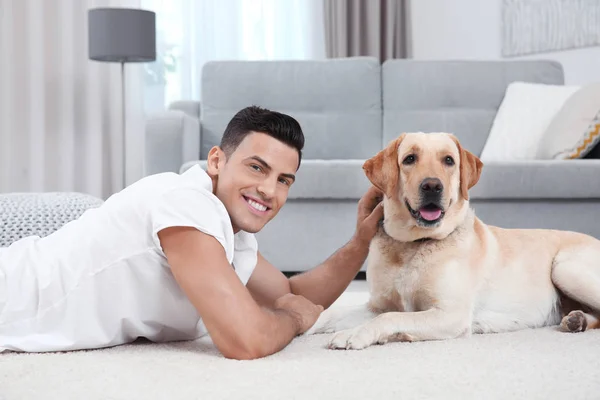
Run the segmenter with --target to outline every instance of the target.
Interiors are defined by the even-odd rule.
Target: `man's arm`
[[[292,293],[289,280],[282,272],[270,263],[258,252],[257,264],[246,286],[251,294],[258,304],[268,308],[272,308],[276,300],[287,294]]]
[[[228,262],[223,247],[216,239],[193,228],[181,227],[171,227],[157,233],[175,279],[198,311],[215,345],[225,357],[239,359],[252,359],[266,356],[279,351],[292,341],[294,337],[302,332],[302,321],[300,316],[293,312],[282,309],[270,310],[259,306],[239,279]]]
[[[292,293],[303,296],[315,303],[327,308],[340,296],[357,274],[368,256],[370,242],[377,232],[379,221],[384,217],[382,199],[383,193],[372,185],[358,203],[356,230],[350,241],[331,256],[324,262],[313,269],[289,279]]]
[[[362,242],[354,236],[347,244],[339,249],[325,261],[314,268],[303,273],[293,276],[289,280],[291,292],[298,295],[302,295],[314,303],[321,305],[326,309],[330,307],[340,296],[356,276],[365,261],[368,254],[368,243]]]
[[[272,265],[259,253],[257,265],[247,285],[254,298],[262,304],[271,304],[280,296],[286,293],[291,293],[305,297],[313,303],[328,308],[344,291],[356,275],[367,258],[369,245],[371,240],[375,234],[379,220],[383,217],[383,209],[380,200],[381,192],[372,186],[359,202],[358,208],[357,229],[350,241],[322,263],[308,271],[287,279],[282,272]]]
[[[353,239],[325,261],[314,268],[301,274],[296,275],[288,279],[283,273],[270,263],[259,253],[257,265],[247,284],[248,289],[257,302],[267,307],[272,306],[277,299],[288,293],[303,296],[315,304],[328,308],[344,291],[357,274],[365,260],[368,253],[368,244],[360,243]]]

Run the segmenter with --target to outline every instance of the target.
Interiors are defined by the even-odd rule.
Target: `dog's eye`
[[[415,156],[413,155],[409,155],[403,160],[403,164],[405,165],[409,165],[414,163],[415,161]]]
[[[451,166],[455,164],[454,160],[451,156],[447,156],[444,161],[445,161],[446,165]]]

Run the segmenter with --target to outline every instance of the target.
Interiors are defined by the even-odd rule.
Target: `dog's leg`
[[[468,312],[448,312],[437,308],[416,312],[391,312],[383,313],[362,325],[355,328],[342,331],[334,335],[329,344],[329,348],[336,349],[362,349],[374,344],[383,344],[389,341],[409,341],[432,340],[450,339],[470,334],[470,317]]]
[[[374,318],[378,314],[371,311],[366,302],[365,304],[330,308],[321,313],[315,324],[304,333],[306,335],[337,332],[342,330],[356,327]]]
[[[575,309],[563,318],[560,325],[561,330],[569,332],[582,332],[588,329],[595,329],[600,328],[600,246],[595,245],[562,250],[558,253],[553,263],[551,276],[553,284],[568,298],[583,305],[582,309]]]

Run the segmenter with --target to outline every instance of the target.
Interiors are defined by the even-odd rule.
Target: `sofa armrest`
[[[199,120],[200,120],[201,110],[199,101],[187,100],[181,100],[173,102],[168,106],[169,110],[175,110],[182,111],[186,114]]]
[[[169,110],[152,116],[146,122],[145,133],[144,172],[144,176],[165,172],[173,172],[178,173],[183,163],[200,158],[200,121],[180,110]]]

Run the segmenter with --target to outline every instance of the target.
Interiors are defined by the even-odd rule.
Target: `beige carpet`
[[[565,334],[549,328],[494,335],[478,335],[472,338],[441,342],[393,343],[357,351],[335,351],[324,348],[330,334],[298,338],[280,353],[264,359],[252,361],[236,361],[223,359],[208,340],[160,345],[144,343],[118,347],[105,350],[56,354],[0,355],[0,400],[51,399],[275,399],[500,399],[600,399],[600,330],[576,334]],[[362,301],[365,293],[349,291],[339,302],[347,304]]]

